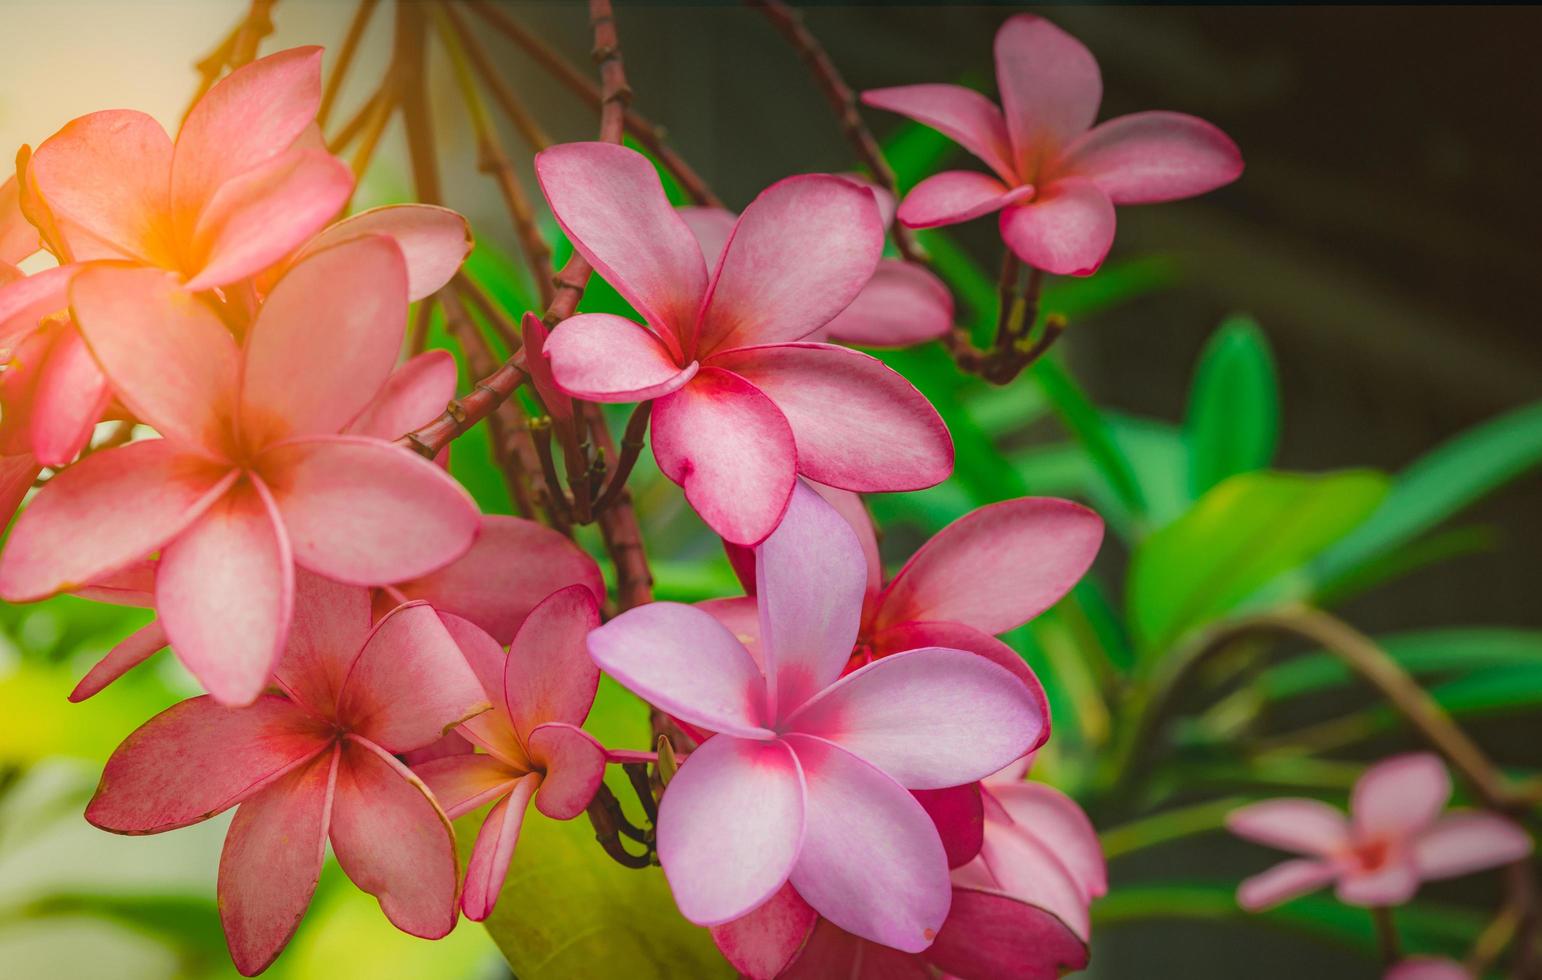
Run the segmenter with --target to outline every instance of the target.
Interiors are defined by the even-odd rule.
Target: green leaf
[[[1145,499],[1130,461],[1116,440],[1106,419],[1067,371],[1054,358],[1043,358],[1031,368],[1031,375],[1041,388],[1062,422],[1087,453],[1097,471],[1109,485],[1132,525],[1138,524],[1146,509]]]
[[[1460,435],[1423,456],[1397,475],[1390,493],[1372,518],[1323,556],[1313,571],[1319,581],[1335,580],[1368,561],[1399,548],[1489,492],[1542,463],[1542,403],[1534,403],[1487,422]]]
[[[1361,470],[1317,476],[1276,472],[1241,474],[1224,481],[1201,498],[1187,514],[1145,539],[1132,559],[1127,592],[1129,619],[1138,646],[1149,653],[1162,650],[1188,630],[1229,612],[1282,575],[1306,564],[1366,519],[1385,496],[1387,482],[1381,474]]]
[[[1191,389],[1184,430],[1190,453],[1189,486],[1196,498],[1228,477],[1265,468],[1272,462],[1279,438],[1279,398],[1273,360],[1262,330],[1250,318],[1238,316],[1225,321],[1210,339],[1201,354]]]
[[[1542,632],[1499,628],[1469,628],[1420,631],[1377,638],[1378,645],[1409,672],[1420,677],[1448,673],[1468,672],[1495,667],[1522,666],[1542,667]],[[1326,654],[1314,652],[1265,671],[1256,680],[1257,689],[1268,699],[1281,699],[1313,694],[1334,686],[1353,683],[1355,678],[1340,661]]]

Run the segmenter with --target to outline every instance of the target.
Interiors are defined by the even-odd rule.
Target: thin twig
[[[324,128],[329,118],[344,80],[352,64],[363,35],[374,12],[378,6],[379,0],[359,0],[358,4],[337,54],[337,58],[326,84],[316,118],[317,124]]]
[[[621,494],[646,442],[646,434],[651,413],[651,402],[642,402],[637,405],[628,421],[622,440],[616,469],[611,475],[608,485],[595,504],[594,509],[596,513],[603,513],[614,504]]]
[[[454,281],[464,296],[470,300],[477,310],[490,325],[511,354],[521,349],[522,341],[514,325],[482,287],[463,271],[456,274]]]
[[[518,99],[502,76],[498,74],[486,49],[465,23],[455,5],[446,2],[442,5],[446,16],[477,73],[529,148],[537,152],[551,145],[552,141],[530,111]]]
[[[605,784],[601,783],[595,795],[586,808],[586,812],[596,834],[596,838],[610,857],[626,867],[637,869],[649,867],[652,862],[652,848],[640,856],[627,851],[619,837],[624,833],[635,840],[634,833],[641,833],[627,821],[617,799]]]

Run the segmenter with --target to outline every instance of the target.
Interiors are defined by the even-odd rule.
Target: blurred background
[[[1248,170],[1237,184],[1191,202],[1121,210],[1107,291],[1061,342],[1067,365],[1111,417],[1170,425],[1183,417],[1196,357],[1223,318],[1245,312],[1260,324],[1277,362],[1283,425],[1277,466],[1306,472],[1365,465],[1394,472],[1445,439],[1542,396],[1542,352],[1536,312],[1542,200],[1533,190],[1542,155],[1541,10],[1522,8],[1204,8],[1057,6],[1040,11],[1083,40],[1099,58],[1106,88],[1101,118],[1150,107],[1186,111],[1213,121],[1241,144]],[[79,816],[102,761],[123,735],[190,686],[169,656],[84,706],[63,699],[89,663],[146,616],[67,599],[0,614],[0,976],[204,977],[229,974],[211,895],[224,819],[159,838],[118,839],[91,829]],[[792,171],[851,170],[856,162],[800,60],[756,13],[731,5],[620,3],[617,17],[636,108],[666,127],[672,144],[734,208]],[[7,2],[3,6],[10,43],[0,69],[0,148],[35,145],[74,116],[101,108],[140,107],[173,128],[197,81],[192,66],[245,12],[241,0]],[[1542,552],[1542,480],[1533,469],[1463,513],[1476,542],[1451,560],[1349,601],[1340,614],[1369,633],[1476,624],[1542,630],[1536,559]],[[954,80],[994,93],[990,39],[1011,8],[923,5],[809,6],[806,20],[855,88]],[[1096,931],[1092,977],[1183,977],[1278,976],[1371,976],[1369,961],[1348,950],[1264,928],[1180,921],[1112,922]],[[506,969],[483,931],[467,923],[438,945],[400,936],[330,867],[309,919],[273,973],[293,977],[496,977]],[[972,402],[1002,456],[974,464],[1001,475],[999,499],[1020,491],[1080,495],[1074,465],[1056,466],[1059,429],[1024,386]],[[648,542],[664,566],[660,591],[697,599],[734,589],[714,542],[645,466],[641,499]],[[474,146],[441,57],[430,62],[450,204],[465,212],[492,254],[515,244],[495,188],[474,171]],[[1261,852],[1214,834],[1114,862],[1113,885],[1203,872],[1235,879],[1265,866]],[[556,140],[593,138],[593,115],[498,38],[487,38],[501,68]],[[935,526],[973,505],[956,486],[874,506],[888,522],[885,555],[901,561]],[[299,44],[338,44],[354,5],[344,0],[282,0],[264,52]],[[1510,765],[1542,767],[1534,707],[1475,712],[1470,727]],[[591,43],[582,4],[508,4],[508,11],[583,66]],[[363,204],[410,199],[404,156],[394,131],[359,195]],[[389,55],[389,18],[378,18],[344,98],[342,117],[363,100]],[[954,228],[953,240],[989,270],[999,261],[994,221]],[[1466,881],[1439,890],[1455,904],[1492,905],[1492,882]],[[489,508],[499,508],[494,476],[460,472]],[[1355,747],[1367,759],[1410,743],[1393,732]],[[1116,537],[1098,564],[1116,580],[1126,558]],[[898,117],[866,113],[880,138],[900,131]]]

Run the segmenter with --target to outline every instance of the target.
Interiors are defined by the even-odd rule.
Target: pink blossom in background
[[[571,586],[546,598],[526,618],[506,655],[496,640],[464,620],[446,619],[494,708],[464,723],[458,732],[484,753],[450,755],[416,765],[415,769],[452,819],[497,800],[484,820],[468,864],[462,907],[467,918],[480,921],[492,913],[517,843],[526,808],[531,802],[550,819],[568,820],[583,813],[604,777],[605,749],[581,728],[594,700],[599,674],[585,648],[585,636],[600,623],[595,596],[584,586]]]
[[[536,155],[537,175],[555,215],[575,247],[638,311],[647,326],[609,314],[581,314],[563,322],[544,344],[557,385],[574,397],[604,402],[652,401],[652,443],[659,465],[713,530],[734,543],[752,545],[767,537],[783,516],[797,475],[855,491],[900,491],[932,486],[951,473],[954,449],[940,416],[908,382],[875,359],[845,348],[801,341],[844,310],[871,279],[881,253],[884,233],[873,196],[847,180],[825,174],[791,177],[768,188],[744,211],[710,276],[700,245],[666,199],[654,168],[641,154],[612,144],[557,145]]]
[[[470,548],[479,519],[469,495],[438,467],[380,438],[342,434],[389,379],[404,336],[407,305],[406,269],[400,248],[389,238],[368,235],[318,252],[291,268],[264,302],[241,350],[214,311],[161,270],[102,264],[82,271],[72,289],[73,313],[82,333],[122,403],[163,437],[95,453],[54,477],[17,522],[0,562],[0,597],[26,602],[84,586],[160,551],[154,586],[156,611],[173,648],[206,689],[223,703],[250,703],[264,687],[283,644],[290,616],[295,564],[352,585],[375,585],[412,579],[440,568]]]
[[[197,823],[238,804],[219,866],[219,911],[233,961],[248,976],[266,969],[291,938],[313,895],[329,839],[341,868],[356,885],[377,897],[386,916],[401,930],[430,939],[450,932],[457,917],[458,871],[450,822],[421,781],[393,756],[430,744],[445,730],[489,707],[481,688],[439,616],[422,602],[403,605],[372,626],[369,592],[302,573],[298,576],[293,629],[275,679],[285,696],[266,694],[244,707],[226,707],[206,696],[183,701],[150,720],[127,738],[108,761],[86,818],[102,829],[125,834],[157,833]]]
[[[736,919],[767,901],[789,883],[819,914],[858,936],[913,953],[931,945],[952,901],[947,856],[932,819],[909,791],[965,784],[998,769],[1041,741],[1047,722],[1040,699],[1006,669],[963,651],[932,647],[897,653],[841,678],[857,633],[866,574],[861,546],[845,521],[806,486],[798,485],[781,526],[756,550],[760,639],[751,652],[709,614],[690,606],[659,602],[629,610],[590,634],[589,651],[601,668],[646,700],[700,731],[715,733],[690,754],[662,797],[657,852],[685,918],[709,926]]]
[[[1025,263],[1053,274],[1091,275],[1105,259],[1115,235],[1115,205],[1165,202],[1201,194],[1236,180],[1244,168],[1239,150],[1223,132],[1200,119],[1180,113],[1156,111],[1121,116],[1093,127],[1103,92],[1096,59],[1079,41],[1041,17],[1024,14],[1007,19],[995,38],[996,75],[1002,103],[1000,109],[982,94],[956,85],[920,84],[867,91],[861,98],[866,105],[903,114],[945,134],[986,164],[996,176],[970,171],[949,171],[926,178],[908,194],[898,210],[901,223],[918,228],[948,225],[1000,211],[1000,232],[1008,247]]]
[[[1532,852],[1533,842],[1520,825],[1488,811],[1459,810],[1443,813],[1452,789],[1446,767],[1436,755],[1422,753],[1390,757],[1367,770],[1354,787],[1349,816],[1323,802],[1309,799],[1279,799],[1247,805],[1231,813],[1226,824],[1233,833],[1261,844],[1307,855],[1287,862],[1242,882],[1237,901],[1250,912],[1264,909],[1335,882],[1338,899],[1348,904],[1371,907],[1400,905],[1412,899],[1422,881],[1453,877],[1521,860]]]
[[[1413,956],[1401,960],[1385,972],[1382,980],[1473,980],[1472,975],[1466,968],[1456,961],[1441,957]]]

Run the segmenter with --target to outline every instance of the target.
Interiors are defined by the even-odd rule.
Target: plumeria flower
[[[1054,274],[1089,275],[1105,259],[1115,235],[1115,205],[1165,202],[1201,194],[1236,180],[1244,169],[1236,145],[1216,127],[1190,115],[1158,111],[1130,114],[1093,126],[1103,91],[1096,59],[1079,41],[1044,19],[1026,14],[1008,18],[995,37],[995,57],[1002,107],[973,90],[946,84],[919,84],[867,91],[862,97],[864,104],[904,114],[945,134],[986,164],[996,176],[970,171],[948,171],[918,183],[901,204],[898,219],[907,226],[921,228],[953,224],[999,211],[1002,239],[1023,262]]]
[[[823,327],[806,336],[805,340],[829,340],[863,346],[885,348],[905,347],[941,337],[953,328],[955,309],[952,294],[937,276],[921,265],[897,259],[882,258],[857,297]],[[733,234],[738,217],[727,209],[695,206],[676,209],[697,240],[709,267],[715,267]],[[883,229],[892,226],[896,205],[892,195],[880,187],[856,176],[842,175],[848,180],[873,193]]]
[[[372,235],[320,251],[290,269],[265,301],[241,350],[214,311],[161,270],[104,265],[82,271],[72,289],[74,318],[121,402],[163,437],[95,453],[55,476],[18,520],[0,562],[0,597],[27,602],[92,583],[159,551],[154,584],[156,611],[172,646],[207,691],[226,704],[250,703],[262,689],[283,646],[290,618],[295,564],[350,585],[375,585],[412,579],[445,565],[469,549],[479,522],[467,493],[437,466],[380,438],[339,434],[361,413],[390,375],[406,329],[406,267],[399,248],[392,240]]]
[[[1338,900],[1357,906],[1389,907],[1410,901],[1422,881],[1453,877],[1517,861],[1532,853],[1531,838],[1511,820],[1486,811],[1462,810],[1441,814],[1453,790],[1442,760],[1428,752],[1391,757],[1366,770],[1353,789],[1349,818],[1324,802],[1308,799],[1280,799],[1247,805],[1229,814],[1226,825],[1233,833],[1256,842],[1306,855],[1244,881],[1238,891],[1238,901],[1247,910],[1259,911],[1335,882]]]
[[[247,707],[225,707],[206,695],[176,704],[131,734],[109,759],[85,817],[99,828],[128,835],[157,833],[197,823],[239,804],[226,839],[219,872],[219,909],[232,959],[243,975],[265,970],[292,937],[316,887],[328,840],[345,875],[378,898],[383,912],[399,929],[428,939],[447,935],[456,921],[458,871],[450,822],[421,781],[394,756],[433,742],[442,732],[488,707],[483,692],[439,616],[425,603],[407,603],[373,625],[368,592],[301,573],[290,645],[275,677],[285,696],[265,694]]]
[[[480,922],[491,913],[503,884],[529,803],[549,818],[564,820],[583,814],[604,776],[606,750],[579,727],[589,713],[598,685],[598,672],[586,651],[585,638],[600,622],[594,595],[583,586],[572,586],[552,594],[529,614],[506,655],[498,642],[465,620],[447,620],[495,710],[466,721],[458,731],[486,753],[450,755],[414,767],[452,819],[497,800],[482,825],[468,865],[462,907],[466,917]]]
[[[1422,956],[1411,956],[1399,961],[1386,971],[1383,980],[1473,980],[1472,974],[1458,962],[1444,957]]]
[[[761,639],[752,653],[703,609],[659,602],[629,610],[589,635],[589,650],[599,667],[655,706],[710,736],[691,753],[663,794],[658,823],[658,855],[684,917],[708,926],[733,920],[760,906],[789,882],[819,914],[862,938],[912,952],[927,948],[941,927],[951,900],[947,855],[932,820],[909,790],[957,786],[993,772],[1040,742],[1047,723],[1040,700],[1008,671],[966,651],[929,647],[895,654],[841,678],[857,632],[865,574],[861,547],[845,522],[809,488],[797,484],[784,522],[756,551]]]
[[[602,402],[652,401],[653,450],[663,473],[684,488],[687,499],[714,531],[736,544],[756,544],[775,528],[787,506],[797,474],[851,490],[896,491],[933,486],[952,471],[952,441],[936,412],[908,382],[872,357],[841,347],[801,341],[844,310],[871,279],[882,249],[883,231],[873,196],[844,179],[827,175],[793,176],[764,191],[744,212],[710,276],[700,245],[666,199],[653,165],[635,151],[607,144],[558,145],[536,155],[537,174],[554,214],[575,247],[639,312],[647,327],[618,316],[594,313],[568,318],[544,344],[557,384],[572,396]]]

